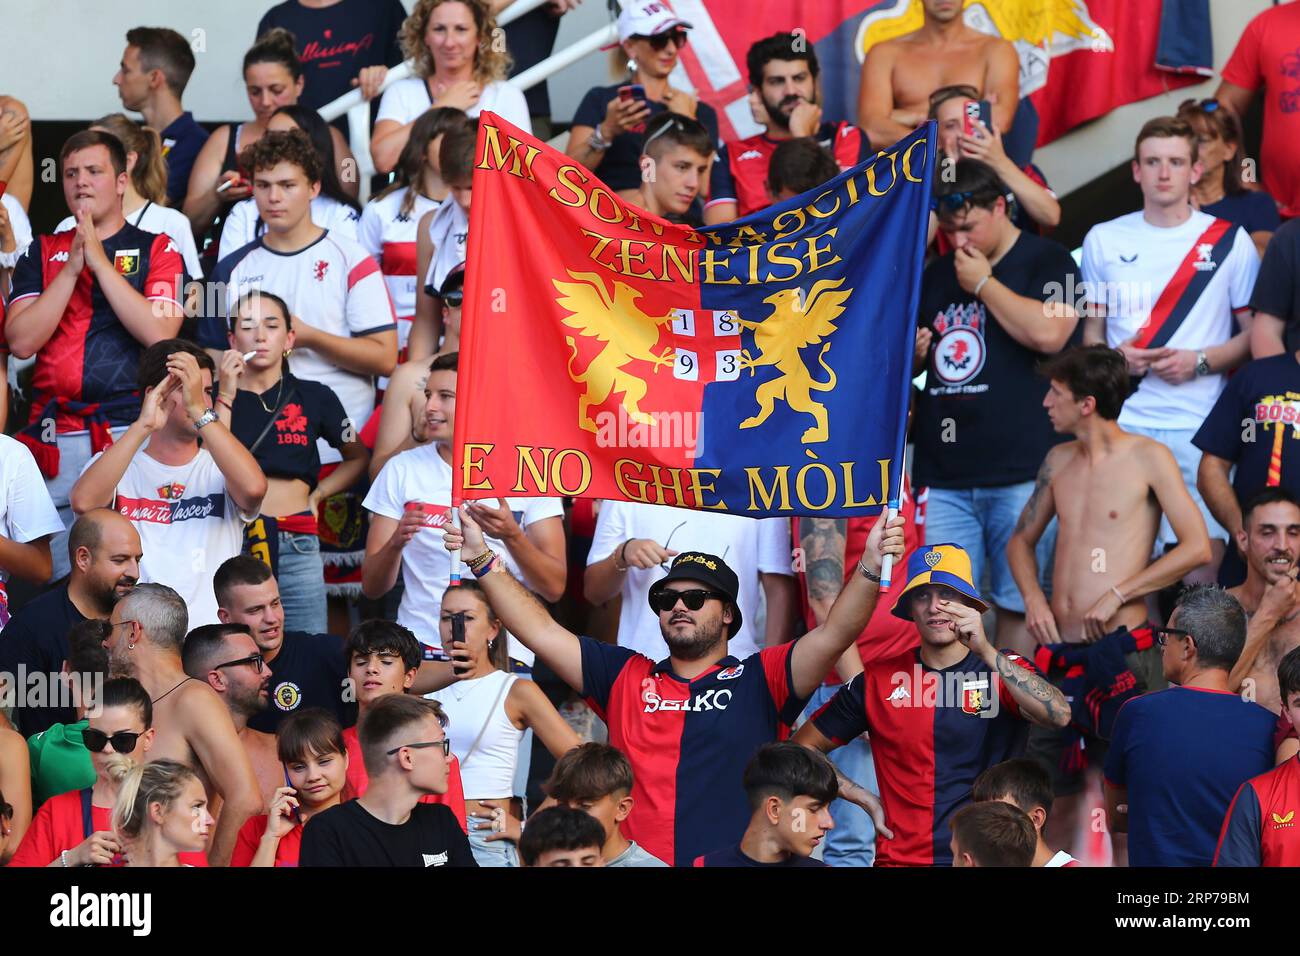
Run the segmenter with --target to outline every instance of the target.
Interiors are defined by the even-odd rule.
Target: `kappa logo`
[[[654,713],[660,711],[700,712],[718,710],[725,710],[733,695],[733,691],[726,689],[711,689],[690,698],[680,700],[664,699],[652,690],[647,689],[644,693],[645,713]]]
[[[738,161],[743,161],[751,159],[762,159],[763,155],[761,151],[754,149],[743,151],[738,157]]]
[[[909,699],[911,696],[906,687],[900,684],[886,697],[886,701],[895,702]]]
[[[730,680],[740,677],[744,670],[744,663],[726,668],[719,672],[717,676],[717,680]]]
[[[1279,829],[1292,828],[1295,826],[1294,820],[1295,810],[1290,810],[1283,815],[1273,812],[1271,815],[1275,830]]]
[[[448,852],[445,851],[437,854],[426,854],[422,853],[423,862],[425,867],[440,866],[446,865],[448,861]]]
[[[1198,271],[1213,271],[1217,265],[1212,258],[1213,254],[1213,245],[1209,242],[1196,244],[1197,260],[1193,263],[1193,267]]]

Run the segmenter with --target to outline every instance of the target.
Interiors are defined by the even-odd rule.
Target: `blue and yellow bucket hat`
[[[948,587],[973,600],[982,613],[990,607],[981,597],[972,580],[971,563],[968,553],[960,546],[950,543],[942,543],[923,547],[913,552],[909,559],[907,569],[907,582],[895,601],[891,611],[895,616],[909,621],[913,620],[908,594],[916,588],[931,584]]]

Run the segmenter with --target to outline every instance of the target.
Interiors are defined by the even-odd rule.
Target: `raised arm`
[[[991,41],[994,45],[985,73],[983,98],[990,101],[994,125],[1004,134],[1011,129],[1020,99],[1019,86],[1020,61],[1014,45],[1007,40],[996,39]]]
[[[205,686],[188,684],[186,706],[177,710],[182,716],[185,735],[201,767],[222,799],[222,806],[208,855],[209,863],[215,866],[228,866],[241,828],[248,817],[265,811],[258,783],[248,756],[239,738],[229,713],[213,691]]]
[[[79,515],[96,508],[113,506],[116,488],[134,456],[146,442],[151,434],[165,425],[168,416],[162,405],[170,394],[180,387],[180,381],[169,373],[159,385],[145,390],[140,414],[135,422],[95,460],[89,466],[74,484],[69,494],[69,501],[73,511]]]
[[[1041,588],[1035,548],[1056,512],[1051,482],[1053,472],[1062,459],[1061,445],[1048,451],[1037,475],[1033,491],[1019,518],[1006,550],[1009,567],[1026,606],[1026,625],[1029,632],[1039,644],[1059,643],[1060,637],[1050,603]]]
[[[544,606],[505,569],[499,560],[493,570],[478,579],[492,607],[508,631],[536,654],[567,684],[580,693],[583,687],[583,676],[581,646],[577,637],[554,621]],[[444,527],[445,545],[449,551],[460,549],[464,560],[469,561],[488,551],[482,531],[465,505],[460,508],[462,529],[458,530],[450,523]]]
[[[469,502],[468,507],[475,520],[485,533],[503,542],[522,573],[523,582],[544,600],[550,602],[556,601],[563,595],[567,578],[565,543],[562,516],[552,516],[531,524],[525,532],[516,521],[507,501],[499,500],[496,508],[482,502]]]

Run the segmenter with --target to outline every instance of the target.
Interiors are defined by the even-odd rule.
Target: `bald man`
[[[133,589],[139,577],[142,552],[140,537],[131,522],[111,509],[93,509],[76,520],[68,536],[69,576],[63,583],[26,604],[0,633],[0,672],[15,675],[19,691],[31,686],[27,675],[40,672],[51,690],[61,689],[54,676],[61,672],[68,653],[68,634],[74,624],[87,619],[107,620],[118,601]],[[75,701],[64,699],[43,701],[46,706],[23,706],[26,693],[16,693],[15,723],[25,737],[42,731],[56,723],[75,722]]]

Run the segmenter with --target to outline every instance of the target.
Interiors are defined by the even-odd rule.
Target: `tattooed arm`
[[[1009,690],[1020,709],[1022,715],[1031,722],[1049,728],[1064,728],[1071,722],[1071,709],[1061,691],[1038,673],[1021,666],[1004,654],[995,652],[995,660],[990,663],[994,666],[999,677]]]
[[[818,625],[824,623],[832,605],[844,584],[844,571],[847,519],[805,517],[800,519],[800,545],[803,549],[806,566],[805,573],[809,604]]]
[[[1057,643],[1060,639],[1055,619],[1048,601],[1039,584],[1039,570],[1034,549],[1055,513],[1055,506],[1051,483],[1054,470],[1061,462],[1063,455],[1061,449],[1069,446],[1056,446],[1046,456],[1037,475],[1034,488],[1017,523],[1006,550],[1009,567],[1026,606],[1026,628],[1039,644]]]

